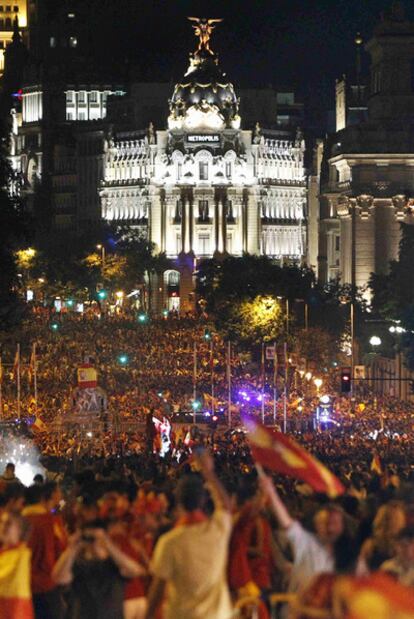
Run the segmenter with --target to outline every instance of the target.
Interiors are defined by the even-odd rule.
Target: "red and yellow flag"
[[[18,546],[10,549],[0,551],[0,617],[3,619],[34,619],[32,603],[30,583],[30,574],[31,552],[24,543]]]
[[[405,587],[386,574],[378,572],[365,578],[345,577],[339,579],[333,590],[333,599],[334,609],[340,611],[337,616],[346,619],[365,619],[369,617],[377,619],[414,619],[414,590],[410,587]]]
[[[32,428],[37,432],[43,432],[47,431],[47,427],[46,425],[40,417],[36,416]]]
[[[249,438],[252,455],[256,462],[270,469],[296,478],[306,482],[317,492],[327,494],[330,498],[334,498],[344,493],[345,489],[341,482],[321,463],[295,441],[287,435],[265,427],[255,421],[250,419],[243,421],[249,432]]]
[[[375,454],[373,457],[372,462],[371,460],[370,470],[380,476],[384,473],[383,472],[380,458],[378,454]]]

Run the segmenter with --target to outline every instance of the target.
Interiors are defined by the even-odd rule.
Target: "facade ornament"
[[[255,144],[259,144],[261,141],[262,136],[261,131],[260,123],[258,122],[256,122],[254,132],[253,143]]]
[[[405,194],[398,194],[392,197],[392,203],[395,211],[395,215],[397,220],[403,220],[408,212],[411,210],[409,204],[410,202]]]
[[[336,211],[338,216],[341,217],[347,217],[350,215],[350,211],[351,207],[350,200],[348,196],[340,196],[338,199],[336,207]]]
[[[152,122],[150,122],[148,130],[148,140],[150,145],[154,145],[156,142],[155,135],[154,126]]]
[[[362,194],[356,198],[356,204],[360,210],[359,212],[361,219],[367,219],[371,216],[371,211],[374,201],[373,196],[368,194]]]
[[[206,52],[211,55],[215,55],[214,54],[210,47],[210,40],[212,33],[216,26],[214,25],[223,21],[222,19],[210,19],[194,17],[188,17],[188,20],[195,23],[193,23],[193,27],[195,31],[195,35],[200,38],[199,39],[198,47],[195,53]]]

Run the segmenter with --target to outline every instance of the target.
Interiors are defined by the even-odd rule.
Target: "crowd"
[[[414,617],[414,407],[409,403],[370,396],[334,397],[328,417],[316,419],[317,393],[291,373],[287,405],[287,431],[340,478],[346,493],[333,502],[311,490],[310,485],[280,474],[269,477],[254,465],[241,417],[246,412],[282,426],[285,403],[279,392],[275,407],[271,370],[268,374],[268,386],[263,386],[260,362],[255,366],[234,346],[231,352],[232,425],[218,422],[227,420],[228,374],[226,345],[202,322],[171,319],[140,324],[126,317],[105,318],[72,316],[53,319],[59,328],[50,330],[50,320],[40,315],[18,333],[21,346],[21,418],[29,423],[16,424],[15,379],[3,379],[0,446],[36,444],[43,467],[24,488],[19,479],[19,454],[11,455],[0,481],[0,617],[6,619],[227,619],[244,616],[243,604],[256,609],[259,618],[374,617]],[[54,423],[71,415],[76,368],[87,358],[97,368],[100,386],[106,391],[111,419],[100,416],[96,427]],[[191,409],[194,388],[210,417],[201,424],[175,423],[174,412]],[[2,367],[11,371],[17,334],[2,336]],[[36,341],[37,408],[33,413],[33,368],[28,368],[32,341]],[[351,607],[364,587],[375,596],[377,607]],[[168,449],[163,452],[153,419],[170,428]],[[33,430],[30,420],[34,415],[42,419],[43,431]],[[334,393],[330,375],[325,376],[325,390]],[[217,423],[211,420],[212,407],[217,413]]]
[[[0,616],[5,619],[89,619],[95,617],[102,619],[230,619],[239,603],[246,599],[258,609],[259,617],[313,617],[315,608],[333,617],[335,601],[345,586],[358,589],[359,583],[366,583],[383,598],[384,609],[396,595],[412,604],[414,596],[414,476],[402,467],[389,467],[380,472],[369,472],[363,453],[357,462],[346,458],[336,470],[346,487],[345,494],[332,503],[305,484],[277,474],[272,478],[255,469],[243,433],[212,439],[203,436],[183,462],[163,461],[155,454],[147,453],[142,458],[111,461],[91,460],[90,465],[74,475],[69,469],[35,476],[29,488],[22,487],[10,462],[0,479]],[[285,593],[290,605],[278,605],[273,600],[273,592]],[[414,616],[414,606],[407,606],[404,617]]]

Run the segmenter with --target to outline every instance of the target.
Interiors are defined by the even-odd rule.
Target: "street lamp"
[[[316,387],[318,395],[319,395],[319,391],[323,383],[322,379],[318,378],[315,378],[314,381],[314,383]]]
[[[369,343],[374,347],[380,346],[382,343],[382,342],[381,338],[375,335],[370,338]]]
[[[97,244],[95,248],[101,251],[101,270],[103,273],[105,266],[105,248],[103,244]]]

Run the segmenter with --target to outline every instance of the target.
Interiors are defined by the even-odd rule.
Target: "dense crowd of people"
[[[0,617],[7,619],[228,619],[258,613],[259,618],[375,617],[379,606],[385,617],[414,617],[414,411],[412,404],[374,396],[340,397],[326,374],[324,391],[333,395],[329,414],[319,418],[315,413],[319,400],[316,390],[291,374],[287,404],[279,392],[275,407],[271,368],[264,387],[260,362],[255,366],[234,345],[231,358],[232,424],[228,426],[228,349],[204,322],[170,319],[139,324],[131,318],[72,317],[61,318],[55,331],[42,315],[22,327],[18,335],[21,343],[21,422],[16,422],[15,378],[2,381],[3,420],[0,429],[0,445],[4,452],[11,443],[24,451],[27,444],[38,447],[42,469],[23,485],[19,477],[19,452],[6,451],[10,459],[0,479]],[[288,432],[338,477],[346,491],[333,502],[315,493],[308,484],[282,474],[267,475],[253,462],[242,418],[245,413],[283,427],[285,408]],[[76,369],[86,358],[98,369],[99,385],[106,391],[111,419],[98,414],[94,425],[54,423],[71,416]],[[209,416],[195,425],[173,415],[182,410],[192,411],[194,389]],[[12,369],[17,334],[2,337],[2,368]],[[352,607],[363,587],[377,595],[377,611]],[[33,412],[33,368],[29,370],[31,342],[36,341],[37,401]],[[163,435],[157,424],[168,434],[168,449],[162,450]],[[44,428],[33,428],[31,418],[41,418]]]

